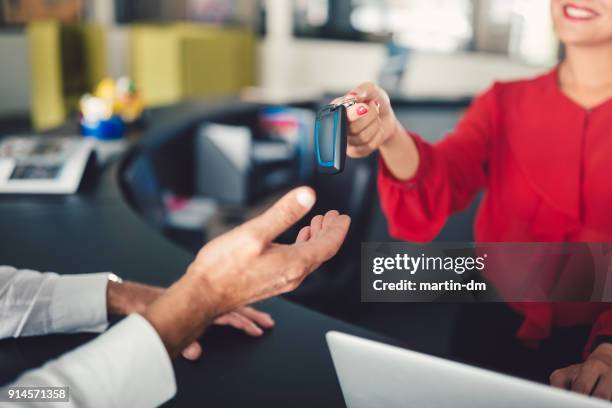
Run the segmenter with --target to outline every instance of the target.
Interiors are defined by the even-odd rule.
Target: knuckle
[[[606,376],[601,379],[599,384],[593,394],[595,397],[604,399],[609,401],[612,397],[612,385],[610,376]]]
[[[376,88],[376,84],[375,84],[371,81],[367,81],[363,83],[362,86],[363,87],[367,89],[374,89]]]
[[[380,141],[378,137],[375,137],[368,145],[368,146],[371,150],[375,150],[379,147],[380,143]]]
[[[293,265],[291,276],[294,279],[299,279],[306,275],[307,271],[307,269],[303,261],[298,261],[294,267]]]
[[[371,151],[370,146],[369,148],[368,144],[363,144],[357,148],[360,154],[366,155],[370,153]]]
[[[352,158],[359,158],[359,154],[358,149],[356,146],[350,146],[347,150],[347,155]]]
[[[354,146],[349,150],[348,154],[353,158],[363,158],[368,156],[371,152],[371,150],[366,146]]]
[[[561,381],[563,374],[561,370],[556,370],[552,372],[549,377],[549,381],[552,383],[556,383],[560,381]]]
[[[612,354],[612,343],[603,343],[597,347],[597,350],[603,353],[610,354]]]
[[[201,273],[205,270],[204,263],[197,260],[194,260],[188,267],[187,271],[191,271],[194,273]]]
[[[574,382],[574,386],[573,389],[578,392],[581,393],[585,393],[589,392],[587,383],[582,379],[579,379]]]
[[[280,206],[279,209],[278,214],[278,218],[281,223],[285,225],[289,225],[293,223],[297,216],[295,208],[287,206]]]
[[[595,359],[589,359],[591,360],[587,360],[584,364],[584,370],[591,371],[601,371],[605,366],[605,364],[599,360]]]
[[[554,385],[560,385],[564,382],[566,381],[567,375],[567,370],[565,369],[558,369],[554,371],[550,375],[549,379],[550,383]]]
[[[300,285],[301,284],[301,280],[295,280],[291,282],[289,286],[290,291],[293,291],[297,289]]]
[[[321,215],[316,215],[316,216],[312,218],[311,223],[311,227],[315,227],[318,228],[318,227],[322,221],[323,220],[323,216]]]
[[[364,156],[368,156],[369,155],[377,149],[369,146],[365,146],[364,149]]]
[[[243,236],[243,245],[242,250],[244,250],[246,254],[250,256],[259,254],[263,251],[264,247],[264,243],[262,238],[256,233],[252,231],[247,231]]]

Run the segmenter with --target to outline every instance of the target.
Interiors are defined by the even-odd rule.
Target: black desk
[[[114,162],[101,171],[98,177],[88,176],[77,195],[57,197],[0,196],[0,263],[18,267],[72,274],[89,272],[112,271],[127,279],[166,286],[181,276],[192,257],[191,254],[165,239],[152,227],[144,222],[124,201],[118,186],[119,162]],[[337,330],[375,338],[372,333],[310,311],[281,299],[275,299],[261,306],[275,317],[277,327],[260,339],[252,339],[239,332],[227,329],[212,329],[203,337],[205,357],[196,364],[178,360],[175,365],[178,384],[177,406],[223,407],[228,406],[281,406],[328,407],[343,406],[343,400],[324,337],[327,330]],[[60,335],[0,342],[0,384],[9,381],[25,370],[73,348],[93,337],[89,335]]]

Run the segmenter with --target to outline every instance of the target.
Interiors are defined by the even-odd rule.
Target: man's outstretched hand
[[[176,356],[197,338],[217,318],[252,303],[294,290],[312,272],[338,252],[346,236],[350,223],[350,217],[331,210],[324,216],[315,217],[310,226],[303,229],[294,244],[284,245],[272,243],[276,238],[305,216],[312,208],[315,202],[315,193],[311,188],[303,187],[290,192],[263,214],[212,241],[201,249],[183,277],[160,296],[143,314],[158,332],[172,357]]]

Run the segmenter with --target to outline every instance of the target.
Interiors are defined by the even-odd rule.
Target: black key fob
[[[347,99],[338,104],[331,104],[320,110],[317,115],[315,127],[315,151],[317,168],[320,173],[333,175],[341,173],[344,169],[346,158],[348,131],[348,123],[347,108],[356,103],[354,99]]]

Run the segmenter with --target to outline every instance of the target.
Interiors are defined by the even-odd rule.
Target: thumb
[[[305,216],[312,208],[316,201],[316,194],[310,187],[301,187],[291,191],[284,196],[271,207],[261,215],[244,224],[240,229],[243,230],[249,230],[265,242],[271,242]]]

